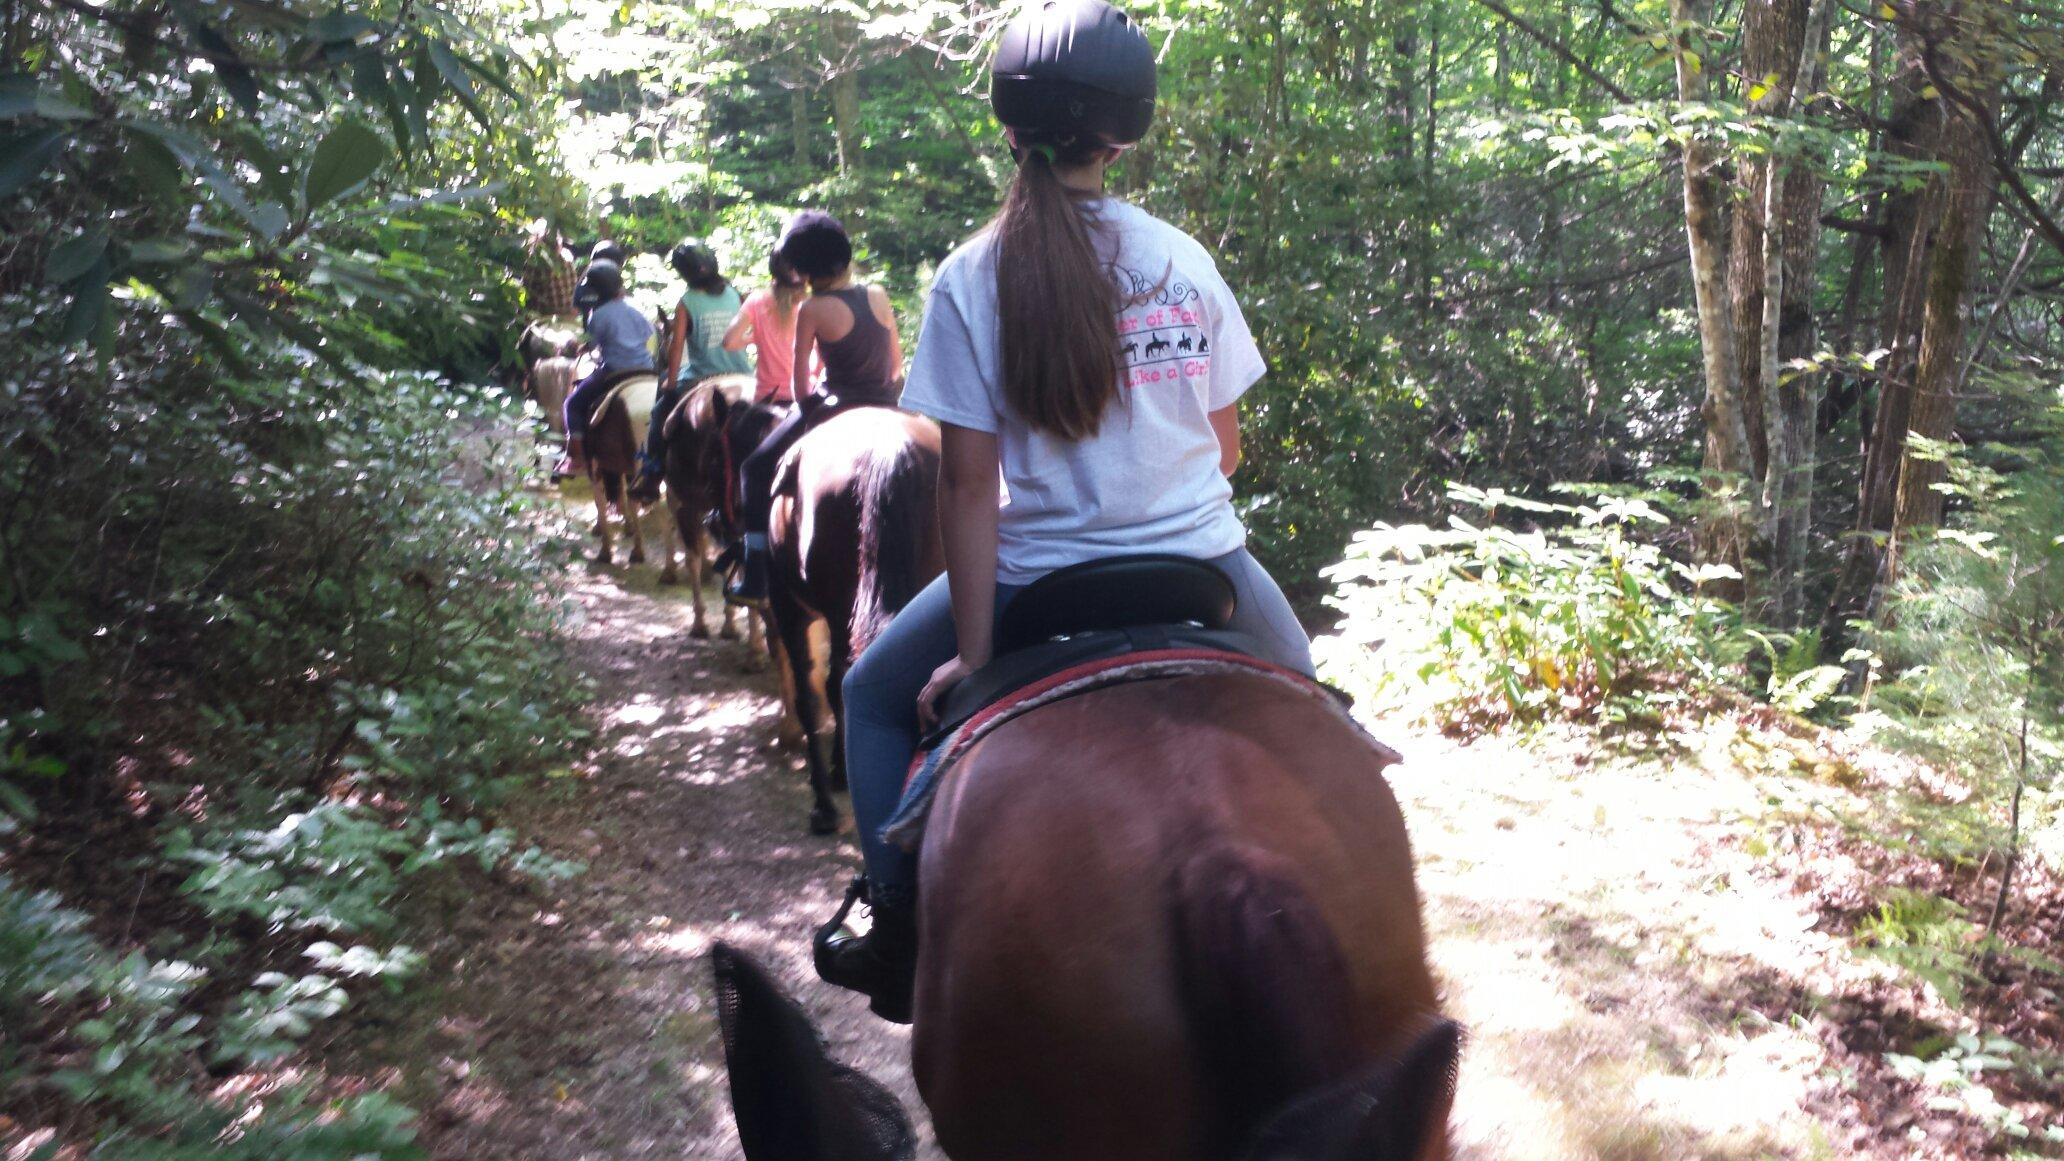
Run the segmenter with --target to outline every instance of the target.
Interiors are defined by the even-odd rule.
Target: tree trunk
[[[1742,158],[1743,208],[1737,212],[1730,259],[1746,422],[1760,488],[1758,499],[1762,575],[1757,586],[1759,616],[1768,623],[1791,627],[1801,613],[1808,560],[1820,379],[1802,372],[1786,379],[1784,367],[1813,353],[1816,331],[1812,299],[1818,275],[1819,218],[1824,182],[1812,167],[1788,155],[1773,126],[1773,151],[1765,158]],[[1744,57],[1753,108],[1775,122],[1798,114],[1819,90],[1831,0],[1750,0],[1744,22]]]
[[[1972,289],[1972,276],[1992,196],[1991,159],[1984,135],[1963,116],[1954,119],[1946,141],[1947,191],[1924,308],[1908,435],[1938,441],[1949,439],[1954,430],[1956,394]],[[1944,465],[1937,459],[1916,457],[1909,452],[1902,459],[1894,511],[1893,569],[1896,565],[1899,539],[1907,530],[1938,524],[1944,497],[1933,487],[1944,479]]]
[[[1894,189],[1886,199],[1884,265],[1885,302],[1882,306],[1878,397],[1867,440],[1855,528],[1825,623],[1831,641],[1849,621],[1877,616],[1897,564],[1896,540],[1903,531],[1939,520],[1942,505],[1932,486],[1941,479],[1940,467],[1909,455],[1910,436],[1944,440],[1953,432],[1955,385],[1960,369],[1973,268],[1992,193],[1991,161],[1983,135],[1964,113],[1936,95],[1920,62],[1925,46],[1910,29],[1900,29],[1900,64],[1886,149],[1902,159],[1935,163],[1941,170],[1918,190]],[[1966,77],[1967,90],[1996,109],[1997,83]]]
[[[861,168],[860,128],[860,88],[858,54],[859,31],[852,18],[843,14],[831,18],[828,31],[832,50],[826,55],[834,63],[827,84],[830,92],[839,171],[842,176],[853,176]]]
[[[1269,9],[1267,29],[1270,43],[1269,71],[1267,75],[1262,120],[1265,137],[1260,154],[1261,167],[1258,177],[1258,204],[1254,270],[1257,277],[1265,279],[1270,272],[1277,245],[1276,220],[1279,197],[1288,47],[1285,34],[1286,0],[1274,0]]]
[[[806,169],[812,165],[811,136],[811,125],[808,93],[804,84],[799,80],[789,88],[792,158],[797,168]]]
[[[1693,135],[1682,146],[1685,223],[1700,330],[1705,390],[1704,490],[1709,508],[1700,526],[1699,549],[1706,562],[1729,566],[1747,578],[1746,528],[1739,491],[1752,475],[1753,465],[1741,384],[1741,369],[1727,279],[1726,236],[1719,152],[1711,142]],[[1710,90],[1705,59],[1687,43],[1678,44],[1676,72],[1680,100],[1687,105],[1706,102]],[[1669,0],[1672,23],[1687,42],[1694,39],[1710,18],[1710,0]],[[1744,578],[1712,586],[1722,598],[1740,599],[1746,590]]]

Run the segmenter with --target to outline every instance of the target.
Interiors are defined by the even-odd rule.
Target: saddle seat
[[[1142,554],[1096,560],[1054,571],[1028,586],[1006,608],[999,622],[993,661],[953,688],[942,702],[938,727],[923,742],[927,750],[986,708],[1028,686],[1080,666],[1141,652],[1175,649],[1203,650],[1260,657],[1259,645],[1249,636],[1226,628],[1237,608],[1237,592],[1229,579],[1215,567],[1196,559],[1164,554]]]

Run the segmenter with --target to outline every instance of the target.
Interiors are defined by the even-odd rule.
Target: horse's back
[[[595,471],[606,474],[627,474],[636,469],[638,452],[645,442],[650,414],[658,392],[658,377],[656,373],[628,374],[595,404],[589,426],[587,453]]]
[[[1143,682],[1054,703],[1001,727],[967,754],[935,804],[922,859],[923,957],[915,1048],[918,1080],[954,1157],[1068,1156],[1083,1161],[1226,1156],[1250,1123],[1229,1124],[1222,1061],[1198,1013],[1202,995],[1243,987],[1312,993],[1256,1002],[1283,1018],[1282,1036],[1313,1026],[1335,1042],[1311,1045],[1307,1073],[1347,1054],[1371,1059],[1397,1050],[1435,1005],[1402,816],[1381,774],[1383,759],[1358,731],[1316,700],[1264,678],[1205,676]],[[1258,925],[1209,931],[1222,902],[1273,891]],[[1311,917],[1298,931],[1268,918],[1293,911]],[[1346,1009],[1298,1015],[1297,1003]],[[1282,1076],[1292,1088],[1312,1078]]]

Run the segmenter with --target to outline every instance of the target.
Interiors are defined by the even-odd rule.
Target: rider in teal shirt
[[[721,342],[742,308],[743,298],[722,274],[718,259],[709,247],[694,239],[686,239],[674,248],[670,261],[687,285],[676,309],[668,345],[667,370],[650,419],[641,477],[632,493],[643,502],[656,502],[666,457],[665,420],[688,389],[708,377],[726,374],[753,375],[754,363],[743,351],[725,351]]]

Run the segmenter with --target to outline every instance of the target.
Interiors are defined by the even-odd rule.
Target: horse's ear
[[[1398,1057],[1379,1062],[1336,1083],[1293,1100],[1269,1118],[1243,1161],[1412,1161],[1441,1154],[1428,1148],[1445,1130],[1456,1084],[1461,1030],[1452,1020],[1437,1019]]]
[[[811,1020],[758,963],[721,942],[711,952],[725,1057],[742,1150],[748,1161],[910,1161],[915,1151],[915,1136],[904,1110],[886,1087],[830,1059]]]

